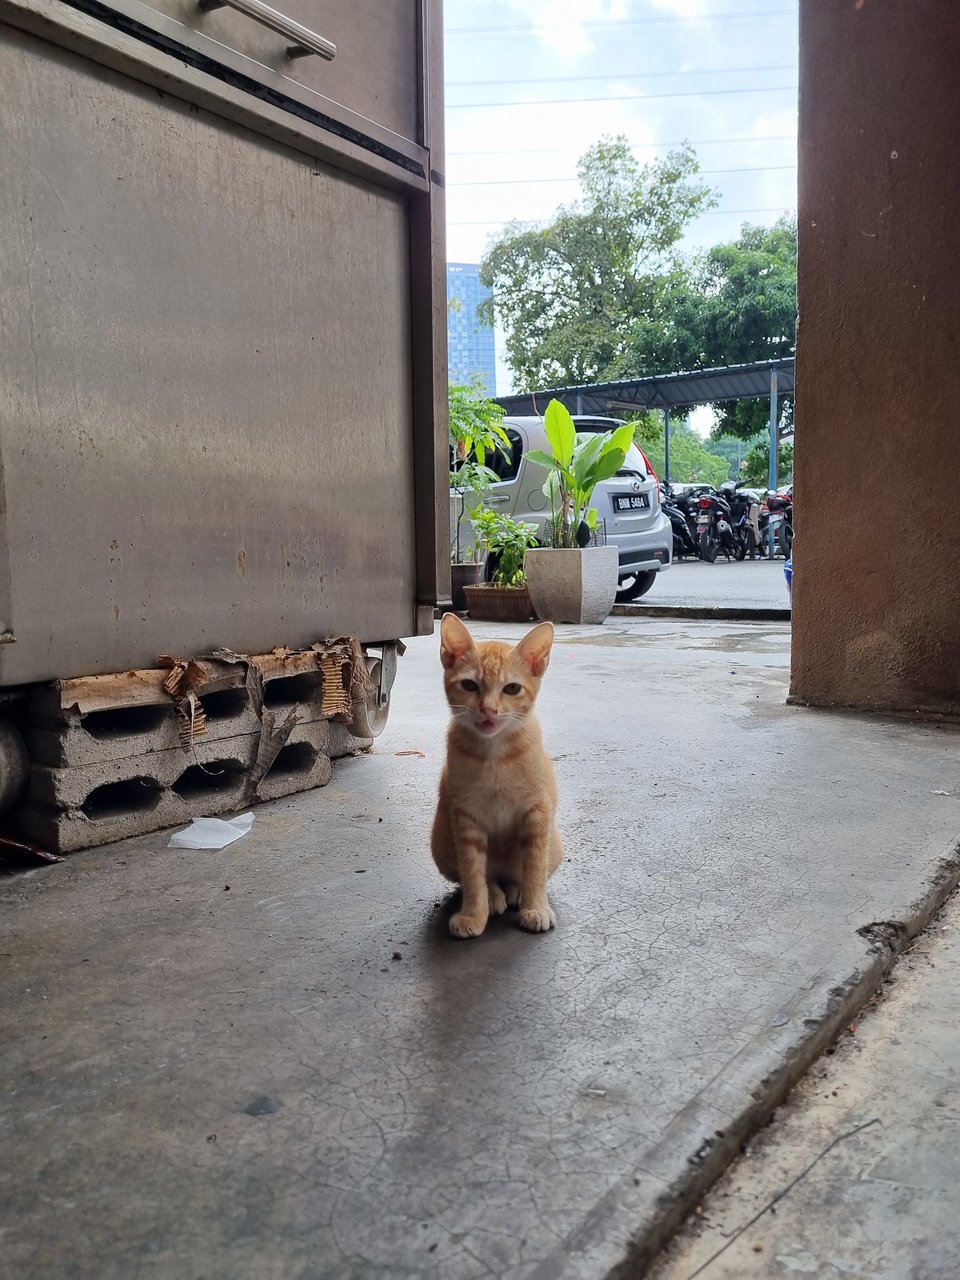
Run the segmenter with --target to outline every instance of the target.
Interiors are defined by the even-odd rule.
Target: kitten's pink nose
[[[480,705],[481,712],[487,717],[494,718],[498,715],[498,706],[496,702],[491,700],[483,699]]]

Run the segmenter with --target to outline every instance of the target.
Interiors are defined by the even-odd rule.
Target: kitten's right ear
[[[443,667],[448,670],[461,662],[466,655],[475,649],[475,643],[468,629],[455,614],[447,613],[441,618],[440,635],[441,641],[440,656]]]

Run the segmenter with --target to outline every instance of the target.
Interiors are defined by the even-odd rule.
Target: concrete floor
[[[881,999],[841,1036],[836,1052],[817,1065],[751,1147],[721,1180],[674,1244],[650,1280],[801,1280],[955,1280],[960,1274],[960,1221],[957,1216],[957,1188],[960,1183],[960,1100],[960,987],[955,979],[960,965],[960,899],[954,898],[916,946],[901,959]]]
[[[415,640],[402,661],[390,724],[372,756],[343,761],[328,789],[259,807],[251,835],[218,853],[169,850],[163,835],[87,852],[0,885],[4,969],[0,1035],[0,1221],[5,1277],[303,1280],[595,1279],[653,1256],[667,1220],[730,1155],[783,1072],[794,1068],[877,959],[858,927],[914,917],[955,850],[960,822],[959,739],[951,728],[786,708],[787,627],[611,619],[601,628],[563,627],[542,694],[542,719],[559,775],[568,859],[550,884],[560,924],[550,935],[524,935],[508,915],[476,942],[452,942],[445,929],[449,905],[426,848],[446,719],[434,639]],[[483,627],[480,634],[517,634],[524,629]]]
[[[651,590],[636,603],[642,605],[699,608],[723,607],[763,609],[790,609],[790,600],[784,577],[784,561],[780,559],[736,562],[728,562],[722,558],[713,564],[695,560],[674,562],[668,571],[661,573]]]

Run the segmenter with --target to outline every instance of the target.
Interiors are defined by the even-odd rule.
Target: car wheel
[[[658,570],[650,570],[620,579],[619,588],[616,595],[616,603],[626,603],[638,599],[649,591],[653,585],[658,575]]]

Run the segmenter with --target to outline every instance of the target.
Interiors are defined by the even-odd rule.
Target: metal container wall
[[[0,646],[0,683],[5,685],[153,665],[160,653],[192,654],[223,646],[252,653],[348,632],[372,642],[430,630],[433,603],[447,591],[445,368],[438,14],[434,3],[400,5],[376,58],[355,57],[371,5],[335,4],[340,86],[349,100],[303,117],[301,101],[254,91],[163,34],[164,15],[138,25],[99,5],[68,6],[57,0],[1,0],[0,112],[5,132],[0,168],[0,462],[4,500],[0,573],[0,621],[14,640]],[[396,82],[383,96],[382,122],[418,135],[406,138],[358,115],[377,106],[376,72],[390,51],[406,70],[409,101],[402,111]],[[221,9],[206,17],[245,23],[245,16]],[[306,24],[316,6],[302,0],[295,18]]]

